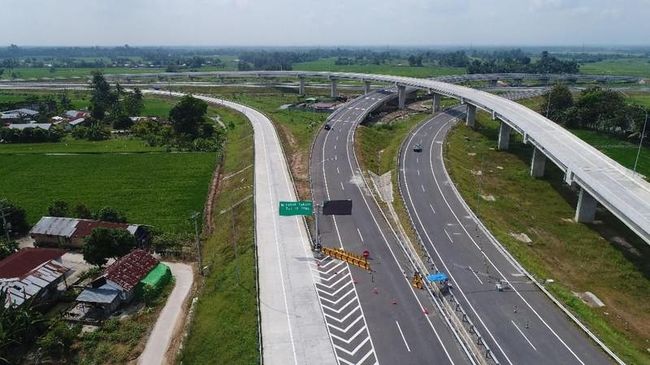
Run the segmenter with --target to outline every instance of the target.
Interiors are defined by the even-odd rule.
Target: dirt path
[[[169,266],[175,279],[175,285],[158,317],[154,327],[148,339],[144,350],[138,359],[138,364],[149,365],[167,364],[171,360],[167,358],[167,353],[175,333],[182,328],[182,323],[185,315],[184,306],[193,285],[194,277],[192,268],[189,264],[179,263],[169,263],[164,263]]]

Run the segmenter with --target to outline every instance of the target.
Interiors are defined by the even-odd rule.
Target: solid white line
[[[480,279],[476,273],[471,267],[472,266],[468,266],[468,268],[473,274],[476,278],[481,284],[484,284],[481,279]]]
[[[363,243],[364,241],[364,240],[363,236],[360,231],[358,227],[357,230],[357,231],[360,238]]]
[[[411,352],[410,348],[408,344],[400,326],[398,322],[399,321],[395,321],[396,325],[397,325],[398,329],[406,347],[408,352]]]
[[[341,188],[343,190],[345,190],[344,186],[342,182],[340,182]]]
[[[513,325],[524,338],[532,348],[536,351],[538,350],[536,348],[528,338],[521,330],[512,319],[511,322]]]
[[[429,204],[430,207],[433,213],[436,214],[436,212],[432,205],[433,204]]]
[[[447,229],[443,229],[444,232],[448,238],[451,243],[453,243],[453,241],[451,237],[447,231],[445,230]]]

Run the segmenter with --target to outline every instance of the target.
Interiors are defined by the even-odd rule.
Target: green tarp
[[[142,286],[149,286],[155,290],[160,290],[171,278],[171,272],[169,267],[162,263],[160,263],[152,269],[141,281]]]

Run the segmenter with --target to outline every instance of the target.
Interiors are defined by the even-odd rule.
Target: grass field
[[[319,60],[294,64],[293,70],[313,71],[326,71],[349,72],[384,74],[388,74],[401,76],[422,77],[420,78],[457,74],[462,74],[466,73],[464,68],[429,66],[418,67],[408,66],[408,61],[405,60],[395,61],[393,63],[380,65],[369,64],[365,65],[335,65],[336,58],[325,58]]]
[[[254,169],[250,168],[238,174],[235,178],[222,180],[214,207],[215,232],[206,239],[203,248],[204,265],[210,267],[200,292],[195,314],[187,341],[179,359],[184,364],[255,364],[260,362],[257,323],[257,305],[256,298],[253,212],[252,189]],[[240,171],[253,163],[253,128],[241,114],[230,116],[236,127],[229,131],[223,168],[224,176]],[[235,203],[244,201],[222,215],[217,212],[231,208]],[[237,257],[234,250],[235,245],[237,250]]]
[[[51,143],[35,143],[13,144],[0,144],[0,155],[7,154],[45,154],[68,153],[133,153],[162,152],[164,147],[149,147],[143,140],[133,137],[115,137],[111,139],[103,141],[94,141],[75,139],[67,135],[61,142]]]
[[[594,74],[615,75],[636,76],[646,78],[650,78],[650,58],[622,58],[618,59],[606,60],[593,63],[587,63],[580,66],[580,72],[584,74]]]
[[[650,364],[647,340],[650,336],[650,265],[650,248],[606,211],[598,211],[597,219],[605,223],[591,225],[577,224],[572,221],[577,197],[562,182],[562,171],[547,163],[547,173],[544,179],[534,179],[529,176],[530,146],[523,145],[519,136],[512,141],[509,152],[494,151],[499,125],[483,113],[479,113],[479,130],[473,131],[460,124],[450,133],[445,153],[446,164],[455,183],[472,210],[478,214],[489,229],[527,269],[540,279],[553,278],[555,283],[547,287],[567,305],[603,340],[628,363]],[[577,292],[592,291],[607,305],[603,309],[592,309],[571,294]],[[527,234],[533,241],[531,245],[525,245],[510,236],[511,232]],[[495,196],[496,202],[477,202],[477,193]],[[479,181],[471,171],[483,171]]]
[[[357,154],[361,165],[376,174],[381,175],[395,168],[396,157],[399,151],[400,146],[403,140],[411,129],[430,115],[420,113],[411,115],[404,118],[392,121],[390,124],[373,124],[369,126],[362,125],[358,128],[356,133],[357,139]]]

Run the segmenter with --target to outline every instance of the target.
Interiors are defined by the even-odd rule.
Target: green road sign
[[[279,214],[282,216],[307,215],[312,215],[313,209],[313,205],[312,201],[296,201],[294,202],[280,201],[279,208]]]

